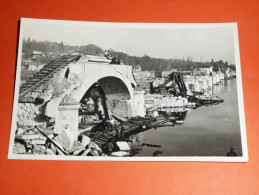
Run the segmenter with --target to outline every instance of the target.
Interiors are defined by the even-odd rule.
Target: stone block
[[[68,130],[63,130],[57,137],[57,138],[61,144],[66,150],[70,150],[73,145],[75,138],[75,136],[67,129]]]
[[[24,133],[24,130],[22,128],[18,128],[16,132],[17,135],[20,135]]]
[[[16,154],[22,154],[26,152],[26,149],[24,145],[19,143],[18,143],[14,145],[13,152]]]
[[[128,143],[123,141],[120,141],[116,142],[117,145],[121,151],[129,151],[130,149]]]
[[[46,142],[46,140],[42,139],[34,139],[30,141],[31,144],[42,145],[44,145]]]
[[[90,138],[84,135],[82,135],[82,140],[81,144],[85,147],[86,146],[90,143]]]
[[[21,136],[20,134],[20,138],[24,140],[41,139],[47,140],[45,139],[47,138],[39,134],[22,134]]]
[[[75,140],[73,144],[73,145],[69,151],[69,153],[72,153],[81,149],[85,149],[85,148],[79,141]]]
[[[128,157],[130,155],[129,152],[121,151],[117,151],[119,152],[113,152],[111,155],[111,156],[116,157]]]

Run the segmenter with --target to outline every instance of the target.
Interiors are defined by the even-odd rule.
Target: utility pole
[[[213,96],[213,90],[214,86],[213,81],[213,71],[211,72],[212,80],[212,98]]]

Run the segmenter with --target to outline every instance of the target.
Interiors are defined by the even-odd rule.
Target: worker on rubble
[[[112,153],[114,146],[112,141],[107,144],[107,149],[108,155],[112,155],[110,154]]]
[[[110,59],[109,52],[110,51],[106,50],[104,52],[104,57],[107,57],[105,58]]]
[[[124,138],[124,127],[122,126],[120,130],[120,139],[123,140]]]
[[[155,118],[159,116],[158,112],[155,110],[153,113],[153,117],[155,117]]]
[[[104,130],[102,131],[106,130],[107,124],[109,124],[107,121],[107,117],[106,119],[105,115],[102,114],[100,118],[101,118],[102,122],[101,123],[101,130]]]
[[[115,136],[116,140],[118,140],[120,139],[121,132],[119,131],[121,131],[118,127],[114,128],[116,129],[116,138]]]

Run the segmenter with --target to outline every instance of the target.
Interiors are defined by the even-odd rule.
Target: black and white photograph
[[[118,23],[31,19],[21,18],[20,25],[12,121],[8,158],[14,159],[61,160],[101,160],[124,161],[205,161],[228,162],[247,162],[248,158],[244,109],[241,70],[239,51],[237,23]]]

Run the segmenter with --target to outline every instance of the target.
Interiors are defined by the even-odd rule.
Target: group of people
[[[108,50],[105,50],[104,53],[104,57],[105,57],[110,60],[111,60],[110,64],[115,64],[119,65],[122,64],[121,60],[117,58],[112,58],[110,55]]]

